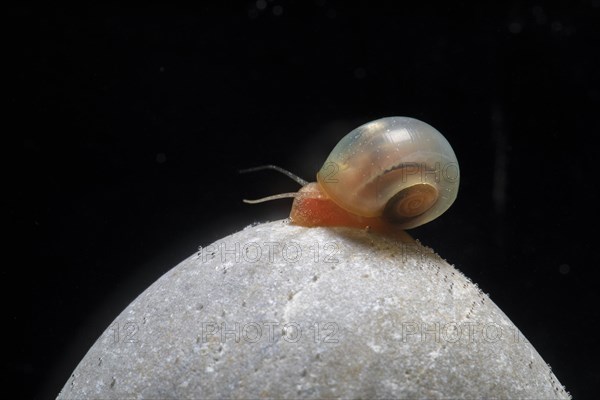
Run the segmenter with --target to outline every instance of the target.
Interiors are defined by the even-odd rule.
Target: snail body
[[[387,117],[367,123],[353,130],[339,141],[317,174],[317,182],[309,183],[278,167],[270,166],[258,167],[276,169],[297,180],[303,186],[298,192],[273,196],[255,201],[245,201],[253,203],[285,197],[295,197],[289,217],[292,224],[310,227],[315,226],[342,226],[372,229],[386,234],[416,227],[435,219],[449,208],[457,197],[459,183],[459,169],[457,159],[450,145],[443,135],[430,125],[416,119],[405,117]]]

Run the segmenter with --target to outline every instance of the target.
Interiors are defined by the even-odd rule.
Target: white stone
[[[87,353],[61,391],[58,398],[326,398],[473,398],[566,399],[570,398],[548,366],[503,312],[467,278],[429,249],[416,243],[402,243],[360,230],[295,227],[281,221],[253,226],[220,240],[177,265],[146,290],[119,315]]]

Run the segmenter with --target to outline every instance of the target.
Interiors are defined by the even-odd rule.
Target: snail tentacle
[[[250,204],[256,204],[269,201],[281,199],[286,198],[295,198],[299,196],[299,192],[291,192],[289,193],[283,193],[269,196],[257,199],[245,199],[241,200],[245,203]]]
[[[259,166],[247,169],[239,170],[239,173],[248,173],[253,172],[270,169],[281,173],[287,176],[298,183],[302,186],[306,186],[309,182],[303,179],[289,171],[286,170],[278,166],[274,165],[262,165],[264,166]]]

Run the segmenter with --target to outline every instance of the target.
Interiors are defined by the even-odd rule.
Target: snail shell
[[[388,117],[369,122],[348,133],[334,148],[317,175],[317,180],[322,190],[340,207],[352,214],[363,217],[381,217],[400,228],[407,229],[416,227],[435,219],[449,208],[457,197],[459,182],[459,167],[454,151],[441,133],[431,126],[419,120],[407,117]]]

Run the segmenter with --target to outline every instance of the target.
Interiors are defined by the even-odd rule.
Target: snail
[[[406,235],[403,230],[417,227],[435,219],[447,210],[456,199],[459,185],[459,167],[454,151],[443,135],[431,126],[417,119],[406,117],[386,117],[369,122],[353,130],[339,141],[317,174],[317,181],[310,183],[282,168],[270,165],[247,169],[239,172],[250,172],[268,169],[276,170],[297,181],[302,187],[298,192],[278,194],[255,200],[242,200],[251,204],[283,198],[294,198],[290,215],[290,222],[295,225],[310,227],[319,226],[338,226],[370,229],[388,235]]]

